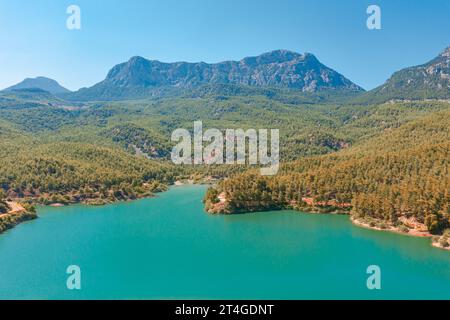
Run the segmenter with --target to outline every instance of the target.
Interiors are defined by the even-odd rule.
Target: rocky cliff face
[[[105,80],[90,88],[81,90],[77,95],[102,98],[119,94],[137,94],[144,89],[153,90],[160,88],[193,88],[208,84],[222,84],[241,85],[259,87],[278,87],[295,89],[306,92],[314,92],[323,89],[362,91],[361,88],[337,72],[319,62],[315,56],[309,53],[301,54],[285,50],[277,50],[254,57],[248,57],[238,61],[227,61],[214,64],[178,62],[174,63],[165,63],[140,57],[133,57],[127,62],[117,65],[111,69]]]
[[[126,86],[165,86],[192,87],[204,84],[233,84],[255,86],[266,86],[294,88],[304,91],[314,91],[324,88],[332,89],[339,88],[354,90],[362,90],[357,86],[340,74],[320,63],[313,54],[301,54],[284,50],[278,50],[255,57],[249,57],[239,61],[228,61],[215,64],[178,62],[174,63],[165,63],[147,60],[141,57],[133,57],[128,62],[114,66],[103,83],[121,87]]]

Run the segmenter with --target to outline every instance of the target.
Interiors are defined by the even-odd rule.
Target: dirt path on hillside
[[[9,201],[7,202],[8,206],[12,209],[6,214],[18,214],[22,213],[26,211],[24,207],[23,206],[16,202],[9,202]]]

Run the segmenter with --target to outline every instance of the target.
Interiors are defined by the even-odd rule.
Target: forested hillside
[[[256,171],[237,175],[220,183],[217,189],[211,189],[205,198],[207,209],[227,213],[267,210],[291,207],[303,210],[317,209],[324,211],[349,211],[353,217],[372,219],[395,225],[404,217],[413,219],[425,224],[431,233],[440,233],[450,226],[450,197],[449,193],[450,177],[448,170],[450,143],[450,104],[446,110],[433,113],[427,116],[403,125],[396,129],[389,129],[381,135],[343,151],[330,155],[306,158],[283,165],[281,173],[273,177],[261,177]],[[223,194],[226,200],[225,204],[219,204],[218,194]]]
[[[26,144],[18,145],[3,145],[3,154],[0,158],[0,187],[5,190],[10,197],[17,198],[35,198],[37,202],[50,203],[60,202],[64,203],[95,200],[106,202],[124,199],[134,199],[138,197],[149,195],[153,192],[165,190],[167,184],[172,183],[177,169],[168,164],[152,162],[143,158],[138,158],[117,149],[111,149],[85,144],[66,142],[59,142],[32,146]]]

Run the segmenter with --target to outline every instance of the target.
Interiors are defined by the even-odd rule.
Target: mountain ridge
[[[244,58],[239,61],[227,61],[215,63],[196,62],[198,63],[184,62],[167,63],[156,60],[149,60],[139,56],[134,56],[126,62],[118,64],[111,69],[104,80],[89,88],[84,88],[69,96],[76,99],[96,96],[101,99],[116,98],[122,98],[132,96],[138,91],[149,91],[145,94],[150,94],[158,89],[165,88],[190,89],[207,84],[227,84],[257,87],[274,87],[294,89],[304,92],[315,92],[325,89],[332,90],[363,91],[361,87],[355,84],[336,71],[322,64],[313,54],[307,53],[301,54],[287,50],[275,50],[257,56]]]

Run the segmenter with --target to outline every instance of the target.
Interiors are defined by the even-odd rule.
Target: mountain
[[[68,96],[72,99],[87,100],[106,100],[160,95],[166,92],[195,88],[204,85],[224,84],[257,87],[274,87],[294,89],[304,92],[316,92],[324,89],[354,91],[364,90],[339,73],[324,65],[313,55],[309,53],[301,54],[285,50],[277,50],[254,57],[248,57],[238,61],[227,61],[214,64],[178,62],[174,63],[165,63],[140,57],[133,57],[127,62],[117,65],[111,69],[105,80],[89,88],[85,88]]]
[[[435,58],[425,64],[404,69],[395,73],[382,85],[356,98],[357,102],[379,103],[391,100],[412,100],[435,99],[450,99],[450,45]]]
[[[68,93],[71,91],[61,86],[57,81],[52,79],[44,77],[37,77],[35,78],[27,78],[21,82],[4,90],[5,91],[9,91],[27,89],[39,89],[50,92],[52,94],[61,94]]]

